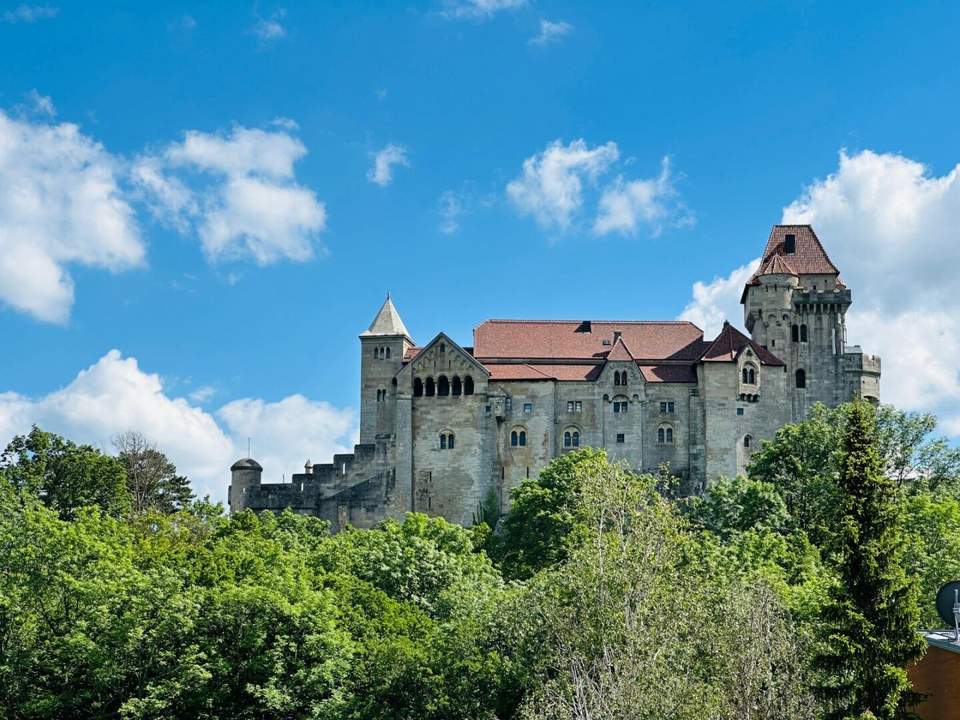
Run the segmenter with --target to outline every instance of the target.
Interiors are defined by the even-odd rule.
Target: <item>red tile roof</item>
[[[784,256],[797,274],[839,274],[838,270],[829,258],[811,225],[773,225],[762,260],[761,266],[775,255]],[[783,247],[787,233],[795,236],[795,252],[788,255]]]
[[[702,351],[702,330],[686,321],[639,322],[635,321],[559,321],[487,320],[474,330],[474,355],[482,361],[486,359],[602,359],[610,353],[615,332],[619,332],[633,357],[639,360],[697,360]]]
[[[489,372],[491,381],[543,380],[576,381],[595,380],[602,369],[602,365],[591,364],[587,365],[571,365],[500,363],[491,363],[486,365]]]
[[[758,276],[774,274],[793,275],[797,275],[790,264],[780,255],[773,255],[765,262],[756,274]]]
[[[785,365],[778,357],[752,340],[727,322],[725,322],[720,334],[703,354],[702,361],[707,362],[734,362],[744,348],[750,347],[757,356],[762,364],[777,366]]]
[[[607,361],[634,361],[635,359],[629,349],[623,341],[622,337],[618,337],[607,357]]]
[[[745,285],[741,298],[741,303],[745,303],[747,287],[759,284],[759,277],[768,273],[768,265],[778,257],[782,258],[792,274],[800,275],[807,274],[826,274],[838,276],[839,272],[828,256],[811,225],[773,225],[759,268]],[[795,252],[789,255],[785,251],[785,240],[788,233],[795,236]],[[838,277],[838,285],[842,285]]]
[[[418,355],[422,348],[418,347],[411,347],[406,350],[403,359],[405,361],[409,361]]]

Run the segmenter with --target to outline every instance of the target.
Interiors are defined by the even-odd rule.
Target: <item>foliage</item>
[[[512,579],[527,579],[539,570],[557,564],[566,558],[569,546],[584,528],[584,520],[578,513],[583,504],[578,501],[584,479],[603,471],[607,464],[607,457],[604,451],[591,448],[585,448],[562,455],[554,460],[535,478],[527,479],[513,492],[511,510],[502,522],[502,532],[490,552],[498,561],[505,577]]]
[[[28,434],[14,437],[0,456],[0,472],[13,487],[36,496],[46,505],[55,510],[64,518],[73,517],[81,507],[97,506],[109,515],[120,515],[130,508],[130,496],[126,487],[126,475],[120,462],[88,445],[78,445],[58,435],[44,431],[34,426]]]
[[[906,704],[913,699],[906,674],[907,664],[920,655],[924,643],[917,632],[919,616],[915,583],[907,576],[902,563],[904,540],[901,528],[900,509],[894,481],[885,474],[884,460],[879,450],[875,413],[869,405],[860,401],[849,406],[841,437],[842,443],[838,466],[838,555],[836,559],[840,581],[831,588],[829,599],[822,612],[821,640],[815,665],[825,673],[818,689],[829,705],[828,718],[860,717],[868,713],[882,720],[906,716]]]
[[[166,513],[170,513],[187,508],[194,497],[187,478],[178,474],[175,466],[164,454],[148,443],[144,436],[134,431],[128,431],[114,438],[114,445],[118,452],[117,457],[125,471],[133,511],[138,513],[153,510]]]
[[[583,479],[577,511],[586,528],[583,542],[571,548],[565,562],[536,576],[519,602],[516,622],[533,669],[532,687],[520,714],[527,718],[592,718],[811,717],[815,705],[803,689],[802,656],[786,628],[789,618],[777,599],[761,582],[739,584],[699,574],[688,560],[697,550],[671,505],[656,492],[656,477],[634,475],[618,466],[606,466]]]

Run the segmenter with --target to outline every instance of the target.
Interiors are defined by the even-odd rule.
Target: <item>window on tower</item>
[[[795,384],[797,389],[802,389],[806,387],[806,374],[804,369],[797,369],[795,375]]]
[[[807,327],[804,323],[800,327],[800,342],[808,342],[808,334]]]
[[[797,324],[793,324],[791,328],[791,340],[794,342],[799,342],[800,336],[799,326]]]
[[[784,241],[784,250],[785,254],[791,255],[796,253],[796,239],[795,234],[786,234]]]

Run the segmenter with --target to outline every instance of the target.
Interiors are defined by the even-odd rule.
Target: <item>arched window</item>
[[[808,333],[807,326],[803,323],[800,327],[800,342],[808,342]]]
[[[615,386],[619,386],[621,384],[620,379],[620,372],[615,370],[614,375],[614,384]]]
[[[428,377],[426,381],[425,395],[428,397],[433,397],[435,394],[435,385],[433,377]]]
[[[386,359],[390,359],[391,355],[391,349],[388,347],[387,346],[385,355]]]
[[[526,433],[524,428],[516,428],[511,433],[511,447],[522,447],[526,446]]]
[[[794,324],[791,328],[791,338],[793,342],[798,342],[800,338],[800,333],[798,324]]]
[[[673,427],[667,424],[664,424],[659,426],[657,433],[657,440],[658,444],[672,445],[674,442],[674,432]]]
[[[744,384],[756,385],[756,367],[751,363],[747,363],[743,366],[742,373],[742,380]]]
[[[522,430],[519,433],[519,445],[522,446],[526,446],[526,432]]]
[[[462,384],[459,376],[454,375],[452,382],[452,396],[460,396],[462,393]]]
[[[572,436],[570,431],[565,431],[563,438],[563,445],[568,448],[572,446]]]
[[[454,433],[450,432],[440,433],[440,450],[450,449],[451,450],[455,448],[455,438]]]
[[[418,377],[414,379],[413,392],[414,397],[422,397],[424,391],[422,379]]]
[[[518,431],[515,430],[511,432],[511,446],[514,447],[518,446],[518,438],[519,436]]]
[[[563,440],[563,446],[566,448],[576,448],[580,446],[580,432],[575,428],[570,428],[564,431]]]
[[[450,390],[448,378],[444,375],[440,375],[438,379],[437,388],[437,395],[444,397],[449,395]]]
[[[743,447],[747,449],[751,448],[752,446],[752,436],[750,435],[745,435],[743,441]]]
[[[448,436],[448,449],[454,449],[455,445],[455,438],[454,433],[449,433]]]
[[[577,431],[573,431],[572,435],[573,447],[580,447],[580,433]]]
[[[439,437],[440,437],[440,449],[443,450],[447,449],[447,435],[442,433],[441,433]]]
[[[806,375],[804,369],[797,369],[795,375],[795,380],[796,388],[806,388]]]
[[[623,386],[627,386],[628,382],[628,378],[627,373],[625,370],[621,372],[621,383],[619,383]]]
[[[464,379],[464,383],[463,392],[464,395],[474,395],[474,382],[471,376],[467,375]]]

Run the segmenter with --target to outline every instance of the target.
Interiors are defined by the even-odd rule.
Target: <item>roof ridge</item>
[[[694,327],[699,327],[690,321],[686,320],[588,320],[592,323],[607,324],[625,324],[636,325],[640,324],[661,325],[690,325]],[[581,324],[585,320],[547,319],[526,319],[488,318],[480,323],[481,325],[487,323],[534,323],[557,324]]]

